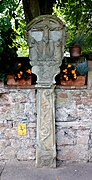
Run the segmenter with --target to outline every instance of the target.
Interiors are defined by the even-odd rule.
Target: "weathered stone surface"
[[[57,154],[57,159],[58,161],[62,161],[62,163],[77,162],[81,161],[82,163],[83,161],[87,162],[89,157],[88,154],[87,146],[81,145],[76,146],[78,145],[74,146],[61,146],[60,148],[60,152],[58,149]]]
[[[0,160],[7,159],[12,159],[16,158],[20,160],[32,160],[36,158],[35,152],[36,150],[36,143],[35,139],[36,135],[36,116],[35,93],[35,89],[7,89],[6,92],[3,88],[0,94]],[[27,126],[27,132],[26,136],[18,136],[18,124],[21,123],[25,123]]]
[[[56,98],[56,105],[55,103],[56,111],[56,140],[57,154],[57,158],[58,162],[69,163],[75,161],[88,161],[92,162],[92,90],[83,89],[75,90],[71,90],[59,88],[55,90]],[[36,101],[35,94],[35,89],[4,89],[0,90],[0,146],[0,160],[9,159],[13,159],[15,158],[21,160],[34,160],[35,162],[36,156],[36,125],[37,121],[36,112],[37,114],[35,102]],[[24,122],[27,126],[27,132],[26,136],[18,136],[18,123],[22,123]],[[47,166],[48,165],[53,163],[48,159],[44,159],[44,162],[42,159],[42,166],[45,162]],[[46,154],[46,158],[50,157],[53,152],[48,150],[47,153],[44,150],[43,157],[45,152]],[[26,97],[26,101],[22,101],[22,97]],[[49,119],[50,118],[45,119],[45,124]],[[28,102],[30,107],[28,109]],[[42,90],[43,94],[45,92]],[[63,94],[68,94],[64,96]],[[46,126],[44,124],[44,129]],[[58,112],[58,108],[59,110],[59,115]],[[20,104],[24,104],[22,105],[20,106]],[[21,107],[20,109],[17,107]],[[44,142],[46,143],[46,139]],[[50,136],[47,137],[50,138]],[[19,106],[18,104],[19,101]],[[44,105],[43,108],[44,110]]]
[[[20,160],[24,161],[25,160],[35,160],[36,156],[35,158],[36,150],[35,149],[31,147],[29,149],[29,146],[26,150],[24,147],[20,149],[19,150],[17,153],[17,159]]]
[[[59,66],[61,65],[64,52],[65,30],[63,22],[58,18],[54,16],[48,15],[43,15],[45,16],[40,16],[36,18],[27,26],[28,34],[28,38],[29,50],[29,54],[30,62],[33,67],[32,68],[33,74],[34,72],[37,76],[37,83],[43,84],[47,84],[49,85],[55,83],[55,77],[60,70],[59,71]]]
[[[39,89],[37,92],[37,113],[38,111],[37,118],[37,152],[36,162],[38,166],[46,166],[55,167],[56,165],[56,149],[55,132],[55,112],[54,105],[55,107],[54,100],[55,100],[54,95],[54,88],[52,89],[49,88],[45,89]]]
[[[61,163],[66,163],[76,161],[92,161],[92,155],[91,157],[92,149],[92,124],[91,118],[92,116],[92,97],[91,99],[92,91],[90,90],[85,89],[75,90],[71,90],[58,88],[57,90],[56,88],[56,128],[57,148],[57,160],[63,162]],[[68,95],[63,96],[63,93]]]
[[[37,147],[36,160],[37,166],[46,166],[55,167],[56,165],[56,152],[55,133],[55,97],[54,92],[55,86],[53,86],[55,83],[55,77],[60,70],[59,67],[61,65],[64,52],[64,46],[65,34],[64,25],[62,21],[58,18],[54,17],[56,16],[44,15],[46,16],[40,16],[36,18],[27,26],[28,34],[29,54],[30,62],[32,66],[32,70],[37,76],[37,129]]]
[[[73,145],[76,145],[77,141],[77,133],[76,135],[77,131],[77,130],[71,127],[62,127],[58,126],[57,129],[57,135],[56,133],[57,140],[57,144],[58,146],[61,145],[59,146],[64,145],[71,145],[69,146]]]

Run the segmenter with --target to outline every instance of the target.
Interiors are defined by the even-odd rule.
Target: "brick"
[[[68,97],[67,93],[61,93],[58,95],[62,98],[68,98]]]

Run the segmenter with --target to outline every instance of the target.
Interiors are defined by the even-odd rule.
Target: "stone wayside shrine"
[[[38,167],[46,166],[55,167],[56,167],[56,150],[55,129],[55,77],[59,72],[60,71],[59,66],[61,65],[63,56],[64,49],[65,35],[65,30],[63,22],[58,18],[54,16],[48,15],[43,15],[45,16],[40,16],[36,18],[28,24],[27,29],[27,34],[29,49],[29,54],[30,62],[32,66],[32,72],[37,75],[37,80],[36,84],[37,92],[36,102],[37,110],[37,137],[36,158],[36,163]]]

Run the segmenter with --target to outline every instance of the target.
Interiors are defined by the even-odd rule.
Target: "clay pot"
[[[25,80],[26,79],[17,80],[18,85],[20,86],[24,85],[23,86],[29,85],[28,86],[32,85],[32,77],[30,75],[29,79]]]
[[[12,85],[10,86],[14,85],[17,85],[17,82],[15,80],[13,75],[7,75],[7,85]]]
[[[16,86],[14,85],[20,86],[22,86],[29,85],[27,86],[32,85],[32,76],[30,76],[27,80],[23,79],[15,80],[14,76],[12,75],[8,75],[7,78],[7,85],[12,86]]]
[[[86,76],[78,76],[76,80],[71,80],[67,81],[61,80],[61,85],[66,86],[84,86],[86,81]]]
[[[73,57],[79,57],[81,54],[81,47],[78,45],[75,45],[71,46],[69,50],[70,52],[70,56]]]

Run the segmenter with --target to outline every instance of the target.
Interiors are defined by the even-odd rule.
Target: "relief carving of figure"
[[[41,43],[37,42],[34,37],[31,36],[30,50],[30,59],[35,60],[36,61],[42,57],[42,52],[41,51],[42,47]]]
[[[52,116],[50,104],[50,97],[51,95],[49,91],[47,90],[46,89],[42,95],[42,103],[41,107],[42,111],[41,120],[42,118],[41,123],[41,129],[40,133],[41,141],[43,141],[44,146],[47,150],[49,148],[48,143],[49,142],[48,139],[50,138],[51,134],[51,124]]]
[[[43,58],[46,60],[47,59],[51,60],[51,58],[54,52],[54,48],[53,44],[54,46],[53,40],[51,40],[49,36],[50,36],[50,31],[48,27],[49,26],[45,26],[43,34],[43,40],[42,38],[43,42]]]
[[[54,60],[57,60],[62,58],[62,41],[63,40],[59,39],[55,42],[54,43],[54,48],[55,46],[54,51]]]
[[[43,29],[43,31],[41,31],[42,35],[42,39],[40,41],[35,38],[37,37],[33,37],[32,33],[31,36],[31,37],[29,41],[30,43],[29,42],[30,52],[30,59],[38,61],[36,60],[52,60],[52,58],[54,54],[54,43],[53,39],[50,38],[50,31],[48,27],[49,26],[45,26]]]
[[[30,54],[29,52],[30,56],[30,59],[37,60],[38,56],[38,54],[35,40],[32,36],[31,38],[31,42],[29,48]]]

